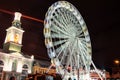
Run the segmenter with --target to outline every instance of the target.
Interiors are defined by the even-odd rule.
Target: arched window
[[[14,60],[12,64],[12,71],[16,71],[17,65],[17,60]]]
[[[15,77],[13,76],[11,76],[9,80],[15,80]]]
[[[22,73],[21,80],[25,80],[26,76],[27,78],[28,72],[28,67],[25,63],[22,68]]]
[[[1,59],[0,61],[0,65],[4,65],[3,61]]]
[[[4,64],[2,60],[0,60],[0,74],[3,70],[3,68]]]
[[[68,80],[72,80],[70,76],[68,79]]]
[[[0,78],[2,77],[3,67],[4,67],[4,63],[1,59],[0,62]]]
[[[25,63],[22,68],[22,74],[26,76],[28,73],[28,67]]]

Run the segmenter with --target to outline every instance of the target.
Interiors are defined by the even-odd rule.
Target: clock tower
[[[12,26],[5,30],[7,31],[6,37],[4,43],[3,50],[8,53],[15,52],[21,52],[22,42],[22,38],[24,30],[21,28],[21,22],[20,21],[22,14],[18,12],[15,12],[15,16],[13,22],[12,21]]]

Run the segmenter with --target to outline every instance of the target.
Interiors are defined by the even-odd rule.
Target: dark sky
[[[113,62],[115,59],[119,59],[120,60],[120,20],[120,12],[118,0],[69,0],[69,2],[73,4],[79,11],[83,17],[87,25],[90,35],[92,46],[92,58],[97,67],[102,67],[109,67],[109,68],[113,66]],[[46,48],[44,44],[43,27],[44,29],[43,23],[42,23],[32,20],[24,18],[21,19],[22,25],[22,27],[25,31],[23,38],[23,43],[22,52],[23,50],[24,54],[28,54],[30,55],[34,54],[36,58],[42,59],[49,60],[49,59],[47,55]],[[55,2],[58,0],[9,0],[11,1],[5,0],[0,0],[0,9],[6,10],[9,11],[14,12],[18,11],[25,15],[33,17],[39,19],[44,20],[45,13],[46,13],[48,8]],[[6,13],[0,12],[0,48],[2,48],[6,33],[6,29],[11,26],[11,22],[13,21],[14,16]]]

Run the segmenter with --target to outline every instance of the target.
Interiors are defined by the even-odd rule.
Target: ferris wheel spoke
[[[80,52],[82,53],[86,52],[86,47],[85,49],[86,46],[82,44],[80,40],[78,40],[78,45],[79,43],[78,47],[80,48]],[[83,46],[84,46],[84,47],[83,48]]]
[[[58,58],[62,51],[67,49],[67,47],[69,43],[67,41],[66,43],[62,45],[56,49],[56,53],[58,53],[57,55],[57,59]]]
[[[66,63],[66,67],[70,66],[70,62],[71,56],[69,54],[67,58],[66,61],[67,59]]]
[[[88,56],[86,57],[87,61],[90,61],[91,57],[90,59],[90,55],[87,51],[88,49],[86,46],[84,49],[86,48],[87,49],[82,51],[84,51],[84,56]],[[84,46],[83,45],[83,47],[84,47]]]
[[[67,28],[62,24],[55,18],[54,17],[54,22],[59,26],[61,30],[67,31],[68,28]]]
[[[59,34],[60,33],[66,35],[70,36],[69,35],[69,34],[59,28],[57,25],[53,24],[52,26],[55,26],[51,28],[51,31],[55,32]]]
[[[56,46],[64,43],[68,40],[59,40],[61,41],[57,41],[53,42],[53,45]]]
[[[72,24],[74,24],[75,21],[78,21],[76,20],[74,20],[74,15],[72,13],[70,17],[73,17],[69,19]]]
[[[66,45],[67,47],[68,43],[67,41],[66,43],[58,47],[57,47],[56,51],[57,55],[57,59],[58,58],[60,54],[61,54],[63,50],[66,50]]]
[[[65,38],[66,39],[70,37],[67,35],[62,34],[58,33],[60,34],[52,33],[51,37],[54,38],[60,38],[64,39]],[[59,36],[58,37],[58,35],[59,35]]]
[[[55,16],[54,15],[53,20],[55,20],[55,21],[59,26],[64,27],[65,26],[61,20],[61,19],[62,18],[57,16],[59,15]]]
[[[77,67],[78,66],[77,62],[79,61],[77,58],[77,54],[73,54],[74,62],[74,66]]]
[[[58,34],[59,36],[58,35],[59,39],[61,36],[61,38],[66,37],[64,38],[69,38],[73,37],[73,36],[66,32],[62,30],[58,27],[58,29],[56,25],[52,25],[55,26],[50,29],[53,33],[54,32],[53,34],[52,32],[53,36],[52,35],[53,38],[56,37],[56,39]]]
[[[85,38],[84,34],[82,33],[77,37],[81,38]]]
[[[83,54],[85,60],[88,61],[89,61],[90,58],[85,56],[90,56],[87,52],[87,48],[84,44],[83,46],[80,42],[81,45],[79,46],[84,50],[81,50]]]
[[[83,66],[83,61],[81,55],[80,56],[80,51],[78,49],[79,52],[77,52],[78,54],[76,57],[76,65],[77,69],[78,69]]]
[[[65,11],[67,12],[66,14],[64,10],[64,15],[67,15],[65,17],[67,18],[68,22],[68,24],[72,23],[75,24],[73,23],[77,21],[78,23],[78,20],[74,20],[75,16],[73,14],[69,14],[72,12],[67,10]]]
[[[65,26],[67,25],[65,24],[64,23],[64,22],[60,15],[57,13],[55,17],[58,22],[61,23],[62,26],[61,26],[66,32],[67,28]]]
[[[60,63],[63,64],[65,64],[64,59],[67,59],[65,57],[67,52],[68,51],[64,50],[62,55]],[[58,57],[59,57],[59,56],[58,55]]]
[[[87,52],[87,47],[84,43],[83,45],[79,40],[80,45],[78,45],[82,48],[82,52],[83,50],[86,54],[87,53],[86,50]]]
[[[70,27],[67,28],[67,32],[70,34],[72,34],[74,32],[75,34],[76,30],[75,27],[76,29],[76,27],[73,26],[76,26],[72,24],[74,23],[70,20],[71,17],[66,16],[69,14],[64,12],[66,11],[63,12],[65,18],[68,25],[66,25]],[[73,28],[71,30],[71,27],[73,27],[75,28]],[[67,20],[68,20],[68,21],[67,22]]]
[[[76,63],[74,55],[72,57],[72,63],[74,65],[72,65],[74,69],[76,67]]]
[[[51,34],[55,35],[55,34],[57,35],[62,34],[60,35],[64,35],[68,36],[65,34],[62,33],[64,32],[58,31],[55,27],[55,26],[50,29],[51,30]]]
[[[73,39],[72,41],[71,39],[71,45],[70,46],[72,47],[70,51],[71,55],[75,54],[76,51],[75,51],[77,44],[77,40]]]
[[[81,44],[80,46],[83,48],[84,51],[88,51],[87,50],[87,45],[82,43]],[[88,52],[84,52],[86,53]]]
[[[69,54],[68,59],[70,60],[67,60],[66,66],[70,66],[72,70],[73,64],[72,66],[73,62],[72,64],[73,59],[72,61],[73,57],[74,53],[75,53],[74,49],[76,48],[76,39],[74,43],[74,41],[69,41],[71,42],[71,46],[70,44],[68,50],[69,50]],[[72,48],[71,49],[71,47],[72,47]]]
[[[74,38],[75,38],[76,34],[74,31],[75,30],[69,29],[68,28],[68,32],[71,36],[69,37]]]
[[[75,48],[74,46],[75,50],[73,51],[76,51],[72,53],[75,53],[73,55],[76,65],[75,63],[76,68],[79,68],[80,65],[78,64],[81,63],[81,58],[80,61],[78,55],[79,57],[79,51],[80,53],[79,49],[78,44],[79,46],[78,40],[78,38],[75,43]]]
[[[85,64],[84,62],[86,70],[89,71],[90,67],[89,60],[90,62],[90,58],[87,57],[91,55],[88,55],[84,52],[86,51],[81,52],[84,54],[82,55],[84,59],[82,60],[85,60]]]
[[[58,12],[59,13],[55,15],[60,16],[58,18],[62,23],[64,26],[67,26],[66,20],[65,20],[63,15],[61,11],[60,10],[59,8]]]
[[[69,12],[66,10],[67,11],[62,11],[63,14],[66,21],[66,24],[70,24],[70,18],[72,18],[67,16]]]
[[[72,62],[71,60],[72,63],[71,65],[72,67],[73,72],[75,68],[76,70],[77,64],[76,66],[77,62],[75,59],[74,55],[72,57]]]
[[[79,38],[78,37],[79,41],[81,41],[82,44],[86,45],[86,40],[83,38]]]
[[[64,26],[65,30],[67,30],[67,26],[66,28],[67,24],[65,24],[65,22],[61,16],[61,14],[59,13],[56,14],[56,19]]]
[[[77,68],[82,67],[83,63],[83,61],[81,55],[82,53],[81,52],[80,43],[79,45],[79,40],[77,40],[77,45],[78,43],[76,50],[77,51],[76,54],[77,66]]]
[[[83,31],[80,29],[78,29],[77,32],[77,37],[80,37],[78,38],[83,37],[84,37]]]
[[[72,72],[73,66],[73,57],[71,55],[70,62],[70,69],[71,67],[70,71]]]
[[[81,48],[78,44],[78,46],[80,49],[80,55],[83,63],[85,67],[85,70],[88,70],[86,68],[87,64],[86,66],[86,61]]]
[[[57,31],[55,32],[60,33],[60,31],[62,36],[63,34],[65,35],[72,36],[70,34],[63,30],[59,27],[57,25],[53,24],[54,28],[50,30],[52,31],[57,30]]]
[[[67,14],[66,12],[66,16],[68,20],[68,24],[72,23],[71,22],[71,15],[69,11]]]
[[[66,19],[64,16],[62,11],[61,10],[60,8],[58,11],[61,17],[61,18],[66,26],[67,26],[68,22],[67,24]]]
[[[63,17],[64,17],[64,19],[62,18],[62,22],[64,20],[64,22],[66,22],[66,23],[62,23],[65,24],[66,26],[64,26],[65,31],[67,31],[68,33],[71,34],[70,30],[69,29],[68,25],[72,24],[72,22],[71,21],[67,21],[70,17],[67,17],[67,13],[65,14],[65,11],[64,12],[61,11],[60,13],[61,13],[61,15],[64,15]],[[64,13],[62,14],[62,13]],[[61,19],[61,18],[60,18]],[[68,19],[67,18],[68,18]],[[67,23],[67,24],[66,24]],[[66,30],[67,29],[67,30]]]
[[[72,53],[71,55],[70,62],[70,66],[72,70],[70,71],[74,70],[73,69],[76,65],[75,66],[76,62],[74,58],[74,54],[76,53]]]

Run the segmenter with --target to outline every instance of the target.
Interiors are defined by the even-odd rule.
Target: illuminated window
[[[14,42],[17,43],[18,43],[19,37],[18,33],[17,35],[16,33],[14,37]]]

